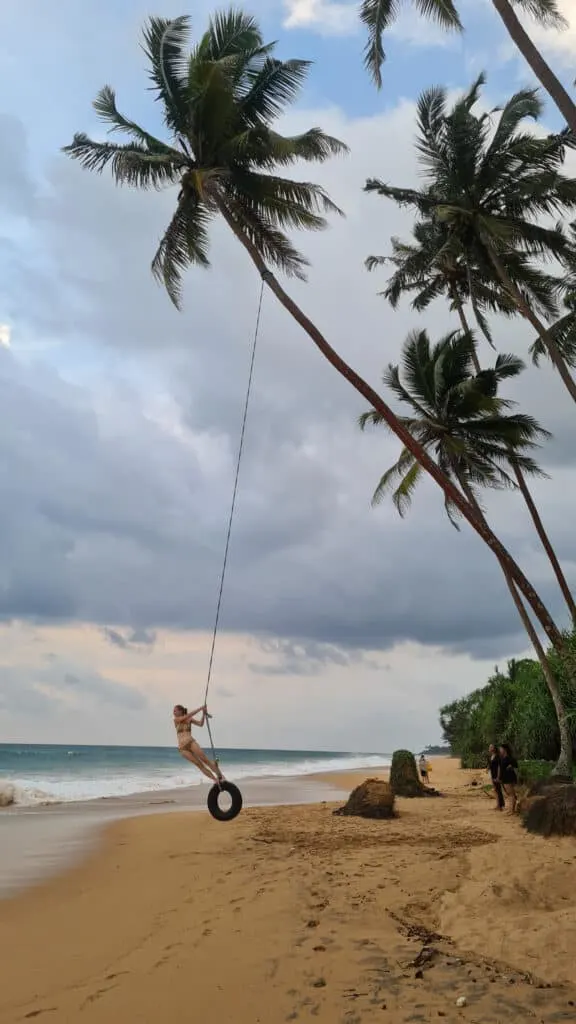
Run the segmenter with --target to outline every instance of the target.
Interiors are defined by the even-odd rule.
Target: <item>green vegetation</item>
[[[393,753],[390,775],[390,785],[395,796],[412,798],[424,795],[424,788],[420,779],[414,755],[408,750],[398,750]]]
[[[560,738],[554,706],[539,664],[531,659],[509,661],[505,672],[496,669],[485,686],[443,707],[440,712],[440,721],[444,735],[454,755],[461,758],[463,767],[486,767],[489,743],[510,742],[521,764],[521,778],[527,783],[549,775],[560,754]],[[572,735],[576,735],[576,691],[559,666],[556,666],[561,693],[566,706]],[[572,646],[576,645],[576,633],[568,638]]]

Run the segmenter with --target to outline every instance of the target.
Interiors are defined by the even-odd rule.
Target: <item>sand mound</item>
[[[539,794],[527,799],[523,808],[523,823],[527,831],[547,837],[554,836],[576,836],[576,784],[561,784],[545,787]]]
[[[553,789],[568,785],[572,785],[573,780],[566,776],[562,776],[558,775],[536,780],[530,784],[520,789],[517,808],[518,812],[522,816],[526,814],[535,801],[539,799]]]
[[[346,804],[333,813],[337,815],[350,816],[379,819],[391,818],[395,816],[394,805],[395,797],[391,785],[383,780],[375,779],[368,779],[353,790]]]

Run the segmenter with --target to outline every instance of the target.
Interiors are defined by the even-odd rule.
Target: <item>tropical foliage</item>
[[[576,106],[566,90],[530,37],[517,15],[516,10],[531,17],[538,24],[547,28],[566,29],[567,25],[557,0],[491,0],[492,6],[502,22],[511,39],[522,54],[536,77],[555,103],[570,129],[576,134]],[[403,6],[396,0],[361,0],[360,16],[368,35],[365,51],[365,64],[377,87],[382,86],[382,68],[385,58],[383,37],[400,15]],[[454,0],[412,0],[411,5],[418,14],[432,21],[446,31],[463,31],[463,25]]]
[[[485,766],[487,749],[490,743],[509,742],[520,759],[534,761],[555,762],[560,754],[560,740],[555,710],[538,662],[530,659],[509,660],[505,670],[496,668],[486,684],[463,697],[446,704],[440,711],[440,721],[444,737],[454,755],[461,757],[464,765],[470,767]],[[555,664],[561,691],[568,711],[573,743],[576,744],[576,689],[557,661],[554,652],[549,652],[549,656]],[[571,647],[576,649],[576,633],[566,638]]]
[[[152,270],[177,306],[180,301],[182,272],[191,265],[209,267],[209,225],[220,214],[246,243],[255,247],[265,261],[288,275],[303,278],[307,261],[286,234],[291,229],[319,230],[326,226],[325,213],[341,213],[321,186],[284,177],[280,172],[298,162],[320,162],[346,151],[346,145],[316,128],[291,137],[280,134],[272,127],[286,108],[294,102],[309,72],[309,60],[278,60],[274,55],[274,44],[265,44],[255,19],[232,8],[211,18],[208,29],[190,53],[188,18],[150,18],[143,37],[152,87],[161,106],[165,138],[159,139],[119,111],[114,90],[109,85],[101,89],[93,104],[97,115],[112,134],[127,136],[128,142],[96,141],[79,132],[64,152],[95,173],[109,168],[118,184],[146,189],[178,186],[175,210],[152,262]]]

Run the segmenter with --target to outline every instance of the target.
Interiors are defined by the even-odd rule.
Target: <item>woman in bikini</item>
[[[203,727],[208,716],[206,705],[190,712],[181,704],[174,706],[173,713],[179,751],[182,756],[193,764],[207,777],[215,784],[225,780],[216,762],[209,759],[198,743],[192,736],[191,729],[192,725]],[[201,718],[195,718],[199,713]]]

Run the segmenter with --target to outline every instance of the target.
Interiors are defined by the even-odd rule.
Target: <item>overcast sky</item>
[[[174,193],[139,195],[81,170],[58,153],[75,130],[97,131],[90,100],[105,82],[117,86],[120,108],[157,128],[157,113],[148,92],[138,32],[150,6],[142,0],[3,0],[0,16],[0,394],[3,416],[0,437],[0,740],[169,743],[172,702],[201,703],[259,286],[245,255],[220,226],[213,231],[212,271],[188,273],[180,315],[150,277],[149,262],[174,202]],[[494,664],[525,652],[526,643],[496,564],[466,526],[458,535],[446,521],[439,492],[425,483],[404,522],[388,504],[370,509],[371,490],[398,453],[398,444],[384,433],[361,436],[355,422],[364,405],[318,354],[270,295],[266,294],[211,700],[221,744],[386,751],[399,743],[416,748],[438,739],[437,706],[485,681]],[[352,154],[314,173],[348,215],[324,234],[297,240],[312,263],[308,282],[292,291],[339,351],[374,384],[412,327],[425,324],[433,337],[457,325],[441,304],[420,320],[406,306],[394,314],[377,294],[386,279],[363,268],[368,253],[388,253],[390,235],[408,235],[411,218],[361,190],[368,175],[403,184],[416,180],[413,101],[427,84],[466,87],[482,67],[490,73],[486,101],[497,104],[530,79],[487,3],[460,2],[469,35],[448,40],[416,17],[404,18],[389,40],[384,89],[376,95],[362,69],[362,45],[353,6],[319,0],[256,1],[251,7],[284,54],[316,59],[309,87],[283,127],[292,130],[318,125],[348,142]],[[541,457],[552,477],[533,489],[569,579],[576,582],[574,527],[576,420],[569,400],[552,373],[529,370],[514,395],[557,436]],[[562,606],[518,498],[508,494],[489,504],[493,523],[563,625]],[[568,79],[576,28],[576,2],[563,0],[573,26],[565,36],[535,33]],[[519,321],[498,327],[499,347],[524,354],[532,336]],[[181,4],[156,0],[154,13],[180,15]],[[211,5],[195,5],[194,20],[201,30]]]

